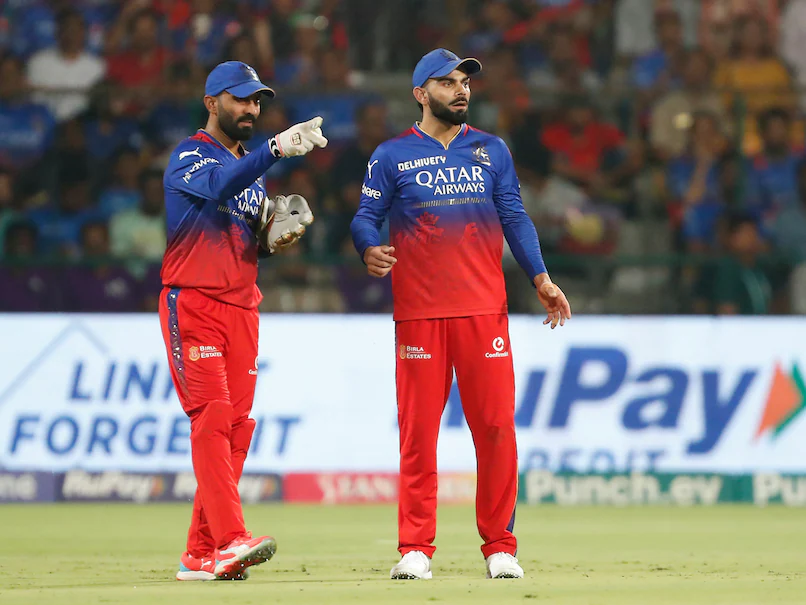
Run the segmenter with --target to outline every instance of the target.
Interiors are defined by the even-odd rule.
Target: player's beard
[[[254,126],[255,116],[243,116],[237,120],[228,112],[219,106],[218,117],[219,126],[222,132],[233,141],[245,141],[251,139],[254,133]]]
[[[429,106],[432,114],[439,120],[455,125],[460,125],[466,122],[468,113],[467,108],[459,110],[451,109],[450,105],[444,104],[438,101],[434,97],[430,97],[429,102]]]

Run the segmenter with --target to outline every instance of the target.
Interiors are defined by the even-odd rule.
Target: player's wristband
[[[269,149],[273,156],[277,158],[281,158],[285,156],[284,155],[281,147],[277,137],[272,137],[268,142]]]

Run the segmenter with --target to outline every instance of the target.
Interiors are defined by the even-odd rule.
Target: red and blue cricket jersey
[[[446,147],[415,125],[403,134],[380,145],[370,159],[362,189],[360,206],[351,226],[355,246],[362,259],[367,247],[380,245],[379,229],[388,213],[390,225],[390,244],[395,247],[397,262],[391,272],[392,278],[395,321],[506,313],[506,296],[502,265],[504,235],[515,257],[530,279],[546,271],[534,225],[524,209],[512,158],[506,144],[497,136],[463,125],[454,139]]]
[[[258,209],[266,194],[262,175],[277,160],[271,153],[266,142],[250,153],[243,151],[240,159],[201,129],[197,134],[181,142],[171,155],[164,179],[164,186],[168,244],[163,260],[161,276],[163,285],[172,288],[193,288],[215,300],[245,308],[256,308],[263,297],[256,284],[258,256],[256,229]]]

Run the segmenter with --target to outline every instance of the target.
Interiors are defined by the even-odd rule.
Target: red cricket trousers
[[[248,417],[252,407],[257,376],[257,359],[259,314],[257,309],[245,309],[214,300],[193,289],[163,288],[159,304],[160,320],[169,360],[172,379],[181,404],[191,423],[190,437],[193,466],[198,484],[186,549],[194,557],[206,556],[246,533],[238,487],[244,464],[255,427],[255,421]]]
[[[508,316],[503,314],[440,319],[402,321],[396,322],[396,382],[400,437],[399,548],[401,555],[417,549],[432,557],[435,548],[437,493],[437,441],[441,418],[448,398],[455,370],[464,413],[471,431],[476,451],[477,469],[476,513],[478,529],[484,543],[481,549],[485,558],[496,552],[516,553],[517,543],[513,531],[518,484],[518,470],[514,415],[514,374],[508,334]]]

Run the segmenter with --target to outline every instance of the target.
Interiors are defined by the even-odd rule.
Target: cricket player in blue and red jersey
[[[503,237],[534,285],[552,328],[571,317],[570,305],[559,287],[551,282],[543,261],[536,231],[524,209],[510,151],[500,138],[466,125],[470,95],[470,76],[482,69],[476,59],[462,59],[442,48],[424,55],[413,72],[413,93],[423,112],[422,120],[403,134],[378,146],[368,163],[359,209],[351,224],[354,244],[372,276],[383,277],[391,271],[396,329],[396,379],[400,444],[399,541],[400,562],[390,571],[392,579],[429,579],[436,527],[438,430],[455,371],[464,411],[475,444],[477,460],[477,522],[489,578],[520,578],[524,574],[516,559],[517,543],[513,531],[518,482],[518,470],[514,416],[514,375],[508,332],[507,305],[502,267]],[[391,245],[382,245],[378,232],[389,214]]]
[[[292,215],[283,195],[270,200],[263,186],[263,174],[278,158],[303,155],[328,143],[321,133],[321,117],[293,126],[247,154],[240,142],[251,138],[262,97],[274,97],[274,91],[261,82],[254,69],[243,63],[233,61],[220,64],[207,77],[204,100],[209,116],[206,127],[179,144],[171,156],[164,178],[168,241],[161,272],[164,287],[160,300],[159,314],[174,384],[181,404],[190,419],[192,461],[198,484],[186,552],[182,555],[177,580],[243,579],[246,568],[269,560],[277,548],[271,536],[252,537],[245,528],[238,486],[256,422],[250,416],[257,376],[259,305],[262,295],[256,284],[259,241],[268,243],[269,252],[294,242],[313,218],[304,200]]]

